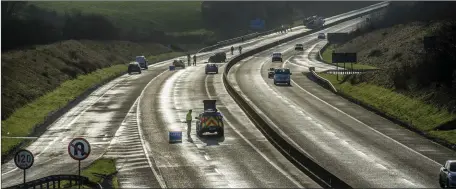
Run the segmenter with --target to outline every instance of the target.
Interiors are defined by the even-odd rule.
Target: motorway
[[[276,131],[289,140],[296,146],[319,164],[355,188],[438,188],[438,172],[441,165],[448,159],[456,159],[455,152],[422,137],[352,103],[338,96],[314,83],[300,72],[308,71],[308,67],[316,67],[316,71],[324,71],[335,67],[315,60],[318,50],[325,44],[325,40],[318,40],[315,33],[254,55],[233,66],[228,75],[228,79],[257,112],[274,127]],[[289,67],[292,73],[292,86],[275,86],[272,80],[267,77],[268,69],[272,67]],[[356,24],[356,19],[327,29],[325,32],[347,31]],[[284,63],[270,61],[273,52],[283,52]],[[305,48],[304,52],[295,51],[293,46],[297,43],[303,43]]]
[[[77,162],[70,158],[67,151],[67,143],[74,137],[84,137],[93,145],[90,157],[82,162],[83,168],[100,157],[116,158],[120,187],[127,188],[173,187],[177,188],[224,187],[320,188],[317,184],[295,167],[268,142],[229,95],[223,85],[222,74],[204,75],[204,63],[213,52],[198,54],[198,65],[175,71],[168,71],[171,60],[152,65],[140,75],[124,75],[104,85],[54,123],[27,148],[35,154],[35,164],[27,172],[27,181],[54,174],[77,174]],[[313,56],[326,42],[316,40],[316,34],[312,34],[250,57],[233,67],[229,75],[230,81],[256,106],[258,111],[286,137],[290,139],[313,159],[354,187],[438,187],[436,172],[441,162],[451,157],[456,157],[455,153],[420,137],[330,93],[299,73],[313,66],[319,71],[335,68],[316,61]],[[217,99],[217,107],[225,116],[225,138],[209,137],[198,138],[193,130],[190,138],[186,137],[185,113],[193,108],[193,118],[202,110],[204,99]],[[267,68],[279,66],[290,67],[294,73],[292,87],[276,87],[267,76]],[[244,51],[305,31],[302,26],[286,34],[271,34],[232,45],[236,47],[242,45]],[[2,165],[2,187],[21,183],[23,173],[11,161]],[[183,130],[183,144],[168,144],[168,130]],[[325,32],[349,30],[363,19],[356,19],[328,28]],[[286,63],[270,63],[271,54],[276,51],[285,53]],[[307,49],[304,53],[297,53],[292,49],[297,41],[304,44]],[[231,45],[215,51],[226,51],[228,58],[233,57],[228,52]],[[226,64],[220,64],[220,74]]]
[[[198,54],[198,66],[176,71],[168,71],[171,60],[152,65],[140,75],[124,75],[104,85],[48,127],[47,131],[26,148],[35,154],[34,166],[27,171],[27,181],[55,174],[77,174],[77,162],[69,157],[66,146],[73,137],[85,137],[92,145],[91,155],[81,163],[83,168],[102,156],[116,158],[119,172],[119,180],[121,187],[139,188],[144,187],[282,187],[319,187],[315,183],[286,160],[264,137],[252,124],[229,97],[220,82],[221,74],[207,77],[204,73],[204,63],[212,52]],[[199,139],[192,133],[192,140],[179,145],[168,145],[167,140],[168,128],[184,128],[185,124],[181,123],[187,109],[193,109],[195,117],[203,106],[202,100],[211,98],[207,95],[224,96],[219,102],[222,113],[226,114],[226,138],[216,144],[210,139]],[[234,46],[242,45],[244,51],[305,31],[305,27],[299,27],[286,34],[272,34],[256,38]],[[2,165],[2,188],[22,182],[23,172],[15,167],[13,160]],[[210,81],[207,90],[204,86],[206,81]],[[220,49],[227,52],[230,46]],[[232,56],[228,52],[228,59]]]

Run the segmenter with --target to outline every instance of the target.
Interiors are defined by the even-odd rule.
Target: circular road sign
[[[34,161],[34,157],[32,153],[30,151],[23,149],[19,151],[15,154],[14,162],[17,167],[24,170],[29,168],[33,165]]]
[[[75,138],[69,143],[68,148],[68,152],[71,157],[76,160],[82,160],[86,159],[89,155],[91,151],[91,148],[89,143],[86,139],[82,138]]]

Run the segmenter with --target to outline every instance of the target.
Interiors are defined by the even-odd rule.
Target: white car
[[[272,62],[278,61],[283,62],[282,55],[282,53],[273,53],[272,58]]]
[[[326,37],[324,33],[319,33],[318,35],[318,39],[325,39]]]

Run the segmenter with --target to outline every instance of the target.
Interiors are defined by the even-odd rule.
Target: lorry
[[[323,17],[318,16],[314,15],[316,16],[312,16],[305,19],[303,21],[304,26],[305,26],[310,29],[316,29],[322,27],[324,25],[325,21]]]
[[[202,137],[205,132],[213,133],[217,132],[218,136],[224,137],[224,125],[223,116],[216,108],[216,100],[203,100],[204,107],[204,111],[194,118],[197,120],[196,123],[196,130],[198,137]]]

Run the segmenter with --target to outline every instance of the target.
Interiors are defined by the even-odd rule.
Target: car
[[[273,81],[275,85],[279,84],[280,83],[284,83],[288,85],[289,87],[291,84],[291,77],[292,73],[291,73],[289,68],[277,68],[279,69],[275,69],[274,72]]]
[[[142,69],[146,69],[147,71],[148,67],[148,61],[145,56],[136,56],[135,61],[136,59],[136,63],[137,61]]]
[[[439,179],[439,183],[442,188],[452,188],[452,187],[456,188],[456,160],[447,160],[445,164],[445,165],[440,168]]]
[[[132,72],[133,73],[135,72],[141,74],[141,68],[139,63],[137,62],[131,62],[130,64],[129,62],[128,69],[128,73],[130,76]]]
[[[197,116],[196,118],[195,116],[196,122],[196,130],[198,137],[202,137],[204,133],[208,132],[211,133],[217,133],[217,135],[223,137],[224,135],[224,125],[223,116],[216,108],[216,100],[203,100],[204,107],[204,111]]]
[[[295,46],[295,50],[305,50],[303,48],[303,44],[296,44]]]
[[[211,73],[211,72],[214,73],[218,74],[218,66],[215,64],[206,64],[205,71],[206,74]]]
[[[178,67],[185,68],[185,64],[183,60],[179,59],[173,61],[173,65],[174,67]]]
[[[274,76],[274,72],[275,68],[270,68],[268,72],[268,78],[273,78]]]
[[[208,62],[215,63],[219,63],[226,62],[226,53],[224,52],[219,52],[217,53],[216,53],[209,58]]]
[[[319,33],[318,35],[318,39],[325,39],[326,37],[324,33]]]
[[[278,61],[283,62],[282,57],[282,53],[273,53],[272,58],[272,62]]]

